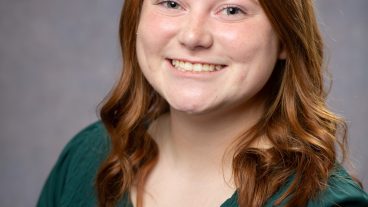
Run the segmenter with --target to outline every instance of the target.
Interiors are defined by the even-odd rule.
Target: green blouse
[[[38,207],[52,207],[81,206],[85,207],[92,206],[97,206],[97,198],[94,183],[97,171],[101,163],[106,157],[109,151],[110,146],[107,132],[101,122],[96,122],[83,130],[74,137],[66,146],[63,150],[49,176],[43,188],[37,204]],[[308,203],[308,207],[328,207],[332,206],[357,207],[368,207],[368,195],[356,184],[342,167],[338,167],[332,174],[329,179],[328,187],[325,191],[321,192],[317,199],[312,200]],[[236,191],[230,198],[225,201],[220,207],[238,207]],[[266,202],[265,207],[271,207],[273,203],[280,195],[287,184]],[[118,205],[124,207],[133,207],[128,197],[124,197]]]

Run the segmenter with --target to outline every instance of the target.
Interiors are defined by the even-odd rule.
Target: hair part
[[[326,187],[328,178],[336,162],[336,144],[340,147],[343,157],[346,155],[346,123],[326,108],[326,94],[323,83],[323,43],[315,17],[312,0],[259,0],[261,5],[287,53],[287,59],[278,61],[271,77],[262,91],[266,93],[266,105],[263,116],[254,126],[237,138],[236,151],[233,158],[233,168],[234,180],[237,188],[239,206],[261,206],[292,177],[293,178],[287,188],[276,201],[275,205],[285,202],[287,207],[304,205]],[[158,146],[147,132],[148,125],[159,116],[168,110],[168,104],[146,81],[139,67],[136,55],[136,36],[143,0],[125,0],[120,23],[120,37],[124,69],[118,82],[106,99],[101,109],[100,116],[111,138],[111,151],[98,173],[96,184],[99,206],[115,206],[124,195],[129,195],[130,188],[137,187],[137,207],[142,207],[143,203],[144,184],[148,174],[157,162],[159,154]],[[274,146],[269,149],[257,149],[248,147],[261,136],[266,136]]]

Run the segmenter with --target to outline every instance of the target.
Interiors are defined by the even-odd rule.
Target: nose
[[[205,17],[201,17],[200,15],[192,15],[188,15],[188,17],[186,23],[185,21],[178,36],[180,37],[178,37],[180,44],[187,48],[191,50],[202,49],[211,47],[213,43],[213,35],[212,35],[210,30],[206,24],[207,23]]]

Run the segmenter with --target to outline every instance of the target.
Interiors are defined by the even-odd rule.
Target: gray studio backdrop
[[[120,69],[120,56],[117,38],[119,13],[123,0],[0,0],[0,175],[0,206],[34,206],[41,188],[61,149],[74,134],[97,118],[95,108],[112,86]],[[368,139],[368,95],[367,90],[368,68],[368,45],[365,38],[368,37],[368,0],[317,0],[320,23],[326,39],[330,70],[334,76],[334,83],[328,103],[334,111],[345,116],[350,124],[350,149],[358,177],[363,180],[366,189],[368,186]]]

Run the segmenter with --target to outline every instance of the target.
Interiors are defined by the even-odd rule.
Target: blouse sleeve
[[[341,166],[336,166],[337,169],[334,174],[331,175],[326,190],[321,193],[317,198],[309,203],[308,207],[368,207],[368,195],[351,177]]]
[[[42,189],[37,205],[37,207],[78,206],[86,206],[85,202],[96,203],[96,196],[94,186],[94,180],[100,164],[104,159],[107,152],[107,144],[106,133],[101,123],[100,122],[96,122],[83,130],[74,137],[65,147],[62,151],[55,165],[51,171]]]

